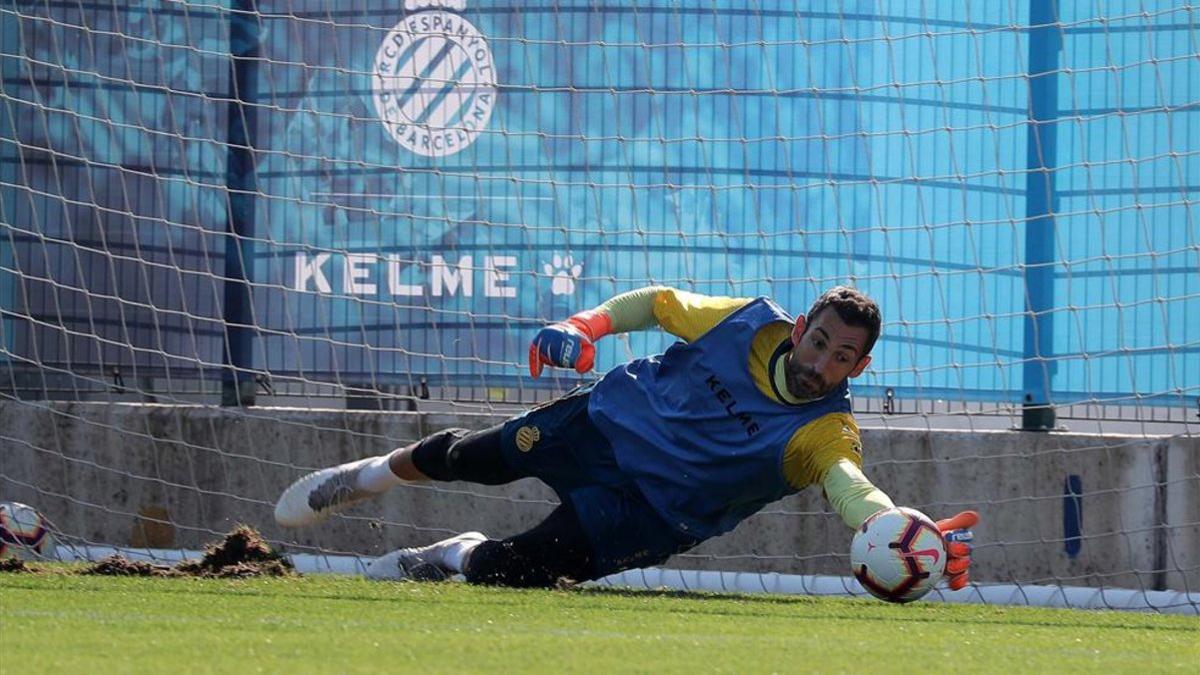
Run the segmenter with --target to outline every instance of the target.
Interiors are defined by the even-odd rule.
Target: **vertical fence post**
[[[0,197],[0,224],[17,223],[17,190],[7,186],[18,186],[20,159],[16,121],[12,114],[13,104],[0,105],[0,138],[12,141],[0,143],[0,182],[4,187]],[[14,17],[0,22],[0,92],[5,98],[20,99],[15,90],[10,96],[7,83],[19,81],[24,45],[21,39],[19,20]],[[0,307],[15,313],[28,311],[17,306],[16,273],[3,270],[18,270],[12,232],[5,232],[0,237],[0,295]],[[5,352],[0,357],[0,367],[7,371],[0,380],[13,387],[12,396],[19,396],[12,362],[7,354],[15,353],[16,343],[14,328],[16,323],[9,313],[0,316],[0,348]]]
[[[1023,398],[1022,429],[1045,431],[1054,429],[1056,417],[1051,394],[1051,387],[1055,364],[1053,360],[1053,318],[1050,313],[1054,306],[1055,198],[1057,91],[1057,73],[1062,42],[1058,16],[1057,0],[1030,0],[1028,66],[1030,116],[1028,124],[1024,282],[1026,299],[1024,333]]]
[[[228,141],[226,179],[228,199],[225,258],[224,308],[225,341],[221,404],[225,406],[254,405],[255,386],[252,368],[254,322],[251,304],[257,183],[254,149],[255,145],[260,32],[255,0],[234,0],[230,14],[230,79],[232,90],[228,105],[227,137]]]

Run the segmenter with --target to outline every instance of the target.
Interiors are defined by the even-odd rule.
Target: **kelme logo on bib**
[[[496,78],[492,55],[485,38],[475,26],[460,16],[442,9],[463,10],[464,0],[405,0],[406,10],[422,10],[405,17],[390,30],[376,54],[372,81],[376,111],[391,137],[406,149],[423,156],[434,157],[453,155],[471,145],[486,127],[496,102]]]

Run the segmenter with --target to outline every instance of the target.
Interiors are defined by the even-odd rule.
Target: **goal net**
[[[537,484],[494,489],[459,484],[406,487],[315,532],[276,529],[269,512],[277,493],[303,471],[389,450],[446,426],[485,427],[597,376],[558,371],[532,381],[522,360],[538,327],[647,284],[736,297],[769,296],[796,314],[832,284],[854,284],[880,301],[885,325],[870,368],[853,383],[868,475],[898,501],[939,517],[970,507],[983,513],[974,578],[981,583],[1182,593],[1193,609],[1200,584],[1200,234],[1200,70],[1195,7],[1142,0],[919,3],[829,2],[575,2],[234,0],[97,3],[74,0],[0,1],[0,498],[35,504],[75,541],[159,549],[192,548],[243,521],[298,553],[371,555],[469,528],[504,537],[539,521],[556,500]],[[669,562],[668,567],[770,574],[846,575],[849,533],[818,494],[802,494],[771,506],[730,534]],[[599,343],[597,373],[671,344],[671,335],[651,330]]]

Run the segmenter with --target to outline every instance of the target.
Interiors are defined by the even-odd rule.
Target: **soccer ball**
[[[917,510],[905,507],[897,507],[880,511],[868,518],[856,532],[851,545],[851,562],[854,575],[865,589],[873,595],[888,602],[905,603],[919,599],[931,590],[942,578],[946,562],[946,553],[941,533],[932,520]]]
[[[42,559],[54,557],[55,543],[49,522],[34,508],[18,502],[0,502],[0,558],[15,557],[26,559]]]

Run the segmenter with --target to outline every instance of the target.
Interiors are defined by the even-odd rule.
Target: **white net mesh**
[[[368,553],[481,524],[506,535],[538,521],[555,497],[534,484],[496,491],[463,485],[409,488],[299,540],[270,526],[270,502],[299,471],[385,451],[442,427],[488,425],[578,383],[572,374],[529,380],[522,361],[533,330],[631,288],[660,283],[717,295],[768,295],[798,313],[831,284],[851,282],[879,300],[886,324],[871,367],[853,388],[866,434],[868,474],[899,501],[938,515],[969,506],[983,511],[978,580],[1194,591],[1200,576],[1200,463],[1195,428],[1200,397],[1200,236],[1194,200],[1200,168],[1200,77],[1194,8],[1173,3],[814,3],[472,3],[152,2],[137,4],[10,0],[1,4],[3,82],[0,98],[0,441],[0,496],[37,504],[70,535],[101,542],[193,546],[240,520],[303,549]],[[675,561],[683,567],[842,574],[848,534],[818,495],[802,495],[769,508],[732,534]],[[674,338],[652,331],[600,343],[598,372],[665,347]],[[1020,427],[1059,429],[1050,435],[1012,432]]]

